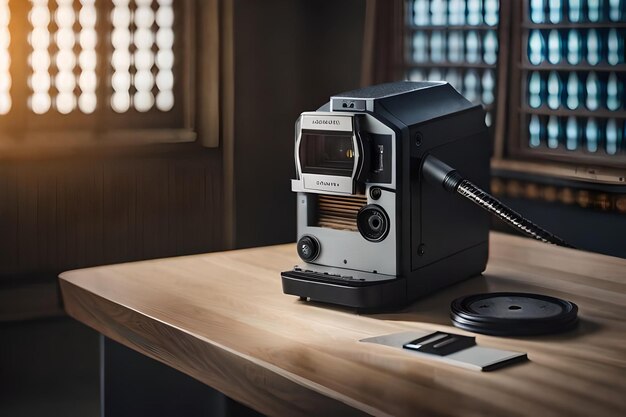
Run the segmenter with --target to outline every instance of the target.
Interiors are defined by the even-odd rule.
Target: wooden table
[[[299,301],[282,293],[279,273],[299,262],[293,244],[98,267],[62,273],[60,283],[68,314],[116,341],[183,372],[264,414],[286,416],[311,415],[319,416],[376,415],[548,415],[626,416],[626,260],[542,244],[527,239],[492,233],[489,265],[485,274],[438,293],[397,312],[362,316],[352,310]],[[530,291],[564,298],[579,304],[581,323],[576,330],[561,335],[523,338],[505,338],[477,335],[478,344],[527,353],[531,361],[485,374],[418,358],[398,349],[360,342],[362,338],[409,330],[438,330],[469,334],[451,326],[448,314],[450,301],[460,295],[487,291]]]

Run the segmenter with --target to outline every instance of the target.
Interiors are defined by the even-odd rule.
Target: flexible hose
[[[535,239],[543,242],[571,248],[575,248],[574,247],[555,235],[547,231],[528,220],[465,178],[456,170],[432,155],[427,155],[424,159],[422,170],[425,178],[435,183],[440,185],[447,191],[452,193],[455,192],[466,198],[499,218],[516,229],[529,236]]]
[[[468,180],[463,179],[456,187],[456,192],[479,206],[488,211],[523,233],[535,239],[543,242],[571,248],[575,248],[574,247],[555,235],[549,232],[525,218],[520,214],[505,205],[497,199],[481,189],[477,186]]]

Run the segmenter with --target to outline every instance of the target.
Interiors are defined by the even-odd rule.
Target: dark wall
[[[6,160],[0,161],[0,292],[40,282],[55,283],[57,274],[65,270],[96,265],[211,251],[222,248],[222,167],[220,150],[203,148],[195,144],[185,144],[110,151],[106,154],[85,153],[70,157]],[[29,303],[30,293],[23,292],[23,299],[0,307],[0,319],[21,317],[14,311]],[[30,306],[28,315],[37,315]]]
[[[0,416],[15,417],[31,417],[35,416],[58,417],[99,417],[98,333],[84,325],[69,318],[55,318],[51,319],[9,323],[0,322],[0,394]]]
[[[175,151],[153,155],[113,155],[102,157],[3,162],[0,166],[0,249],[0,277],[8,277],[26,273],[53,271],[102,264],[188,253],[214,249],[219,246],[220,224],[210,219],[209,214],[221,210],[221,162],[218,154],[199,147],[194,147],[197,154]]]
[[[102,400],[104,414],[100,417],[126,417],[157,416],[180,417],[263,417],[261,414],[229,398],[201,382],[175,369],[135,351],[101,335],[101,373],[105,395]]]
[[[535,223],[555,234],[570,244],[584,251],[596,252],[626,259],[626,247],[625,243],[626,229],[626,220],[622,214],[598,211],[591,209],[585,209],[578,207],[540,201],[499,197],[501,201]],[[513,228],[497,220],[494,225],[494,229],[502,232],[518,234]]]
[[[235,163],[236,247],[244,247],[294,241],[296,236],[295,197],[291,191],[290,181],[295,175],[293,153],[295,121],[301,112],[315,110],[329,99],[329,95],[359,87],[365,2],[361,0],[332,1],[282,0],[261,1],[255,0],[235,0]]]

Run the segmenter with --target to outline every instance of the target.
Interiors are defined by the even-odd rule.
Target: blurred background
[[[0,416],[52,415],[96,416],[106,401],[100,395],[99,335],[65,316],[55,277],[65,269],[295,241],[295,200],[288,181],[294,176],[293,125],[300,112],[317,109],[333,94],[371,84],[399,80],[446,80],[469,99],[484,106],[492,138],[492,193],[535,222],[585,250],[626,258],[626,58],[626,2],[622,0],[265,0],[0,0],[0,387]],[[142,376],[169,372],[116,346],[108,351],[136,365],[110,370],[111,381],[140,381]],[[191,383],[168,374],[169,385],[145,388],[145,396]],[[494,223],[494,229],[508,231],[502,224]]]

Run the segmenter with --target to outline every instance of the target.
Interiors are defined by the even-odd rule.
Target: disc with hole
[[[573,328],[577,323],[577,318],[578,307],[574,303],[553,297],[529,293],[514,293],[502,292],[471,295],[459,298],[453,301],[451,305],[451,319],[455,326],[466,330],[478,333],[501,336],[522,336],[558,333]]]

